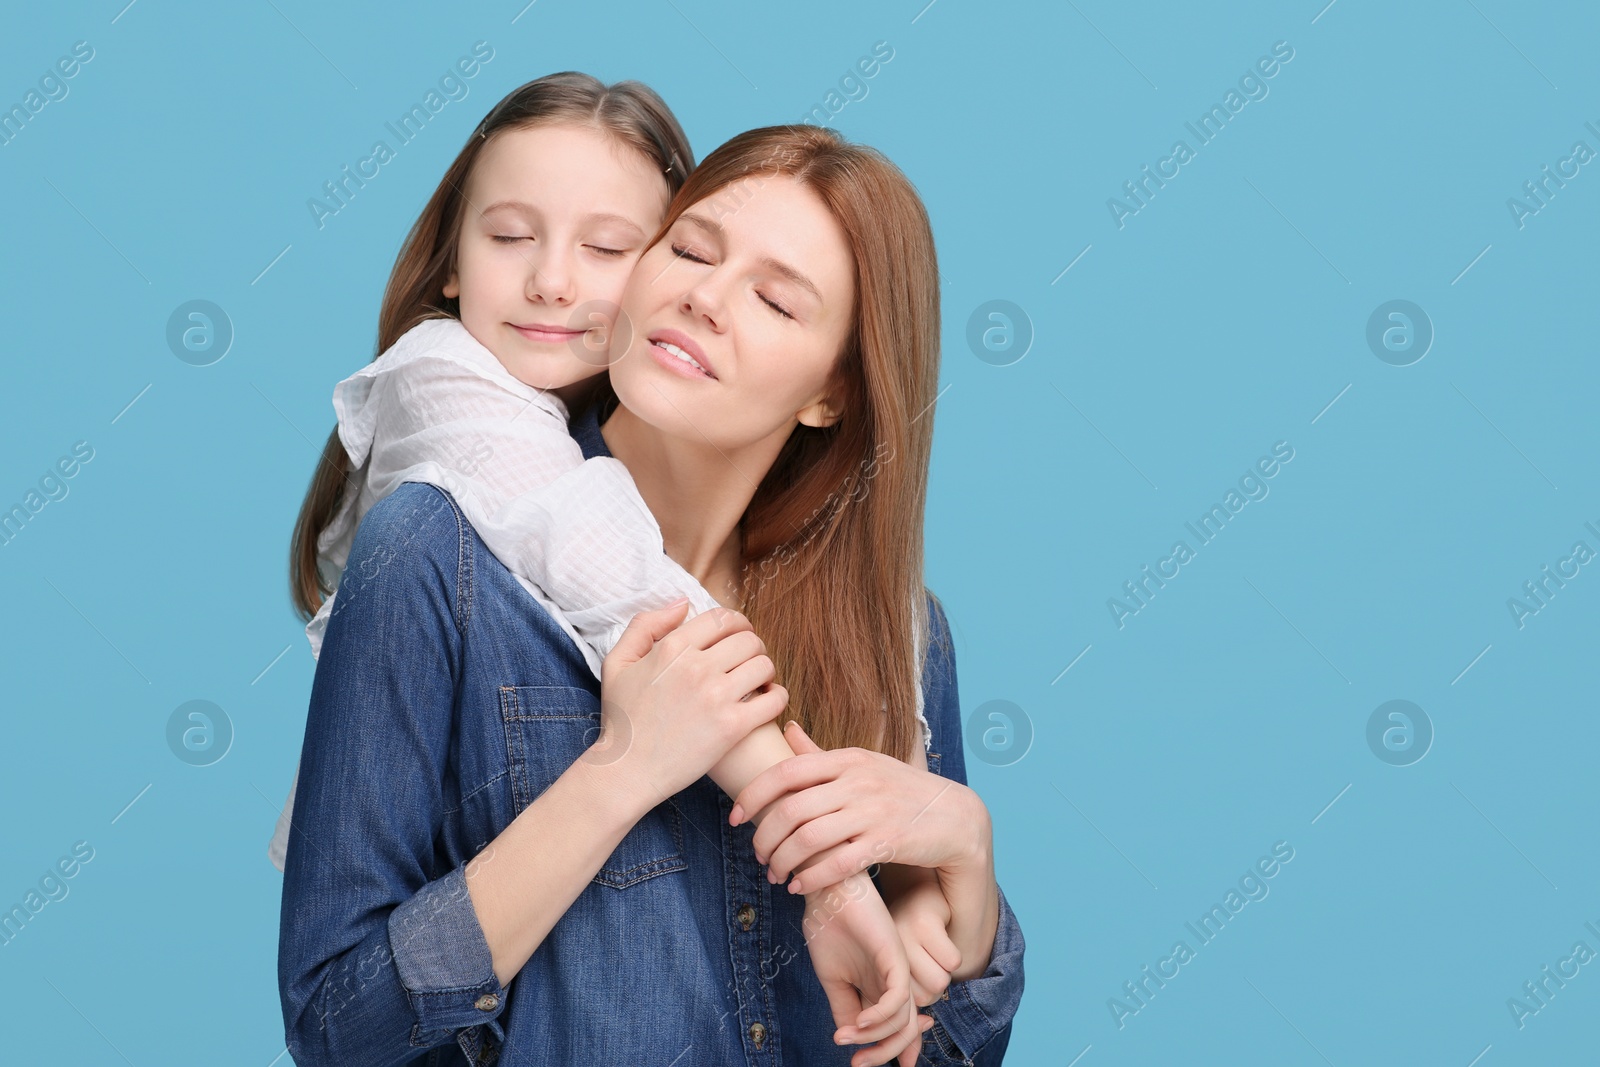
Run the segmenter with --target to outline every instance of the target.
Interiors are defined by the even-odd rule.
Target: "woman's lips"
[[[711,380],[712,376],[673,354],[654,342],[650,342],[647,346],[650,354],[655,361],[666,369],[678,375],[700,380]]]
[[[695,372],[695,376],[717,379],[715,370],[700,344],[693,338],[678,330],[669,328],[652,331],[646,338],[652,350],[652,355],[673,360]]]

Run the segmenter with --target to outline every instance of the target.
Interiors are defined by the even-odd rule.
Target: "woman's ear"
[[[843,413],[834,394],[826,394],[797,412],[796,418],[801,424],[819,428],[829,426],[838,421]]]

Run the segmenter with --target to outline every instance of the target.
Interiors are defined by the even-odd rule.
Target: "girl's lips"
[[[701,380],[712,380],[710,375],[698,369],[691,364],[677,357],[656,344],[652,342],[647,344],[649,353],[655,361],[669,371],[685,377]]]
[[[560,327],[536,325],[532,326],[523,326],[515,324],[507,324],[524,337],[535,342],[564,344],[570,341],[575,337],[582,335],[588,331]]]

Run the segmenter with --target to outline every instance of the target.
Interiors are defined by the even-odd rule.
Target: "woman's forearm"
[[[630,830],[663,797],[652,797],[639,782],[625,780],[612,764],[600,764],[581,756],[472,860],[465,870],[468,892],[491,953],[496,977],[503,987],[517,974]]]
[[[961,954],[962,964],[959,970],[951,975],[951,981],[964,981],[981,975],[988,969],[999,921],[999,892],[993,865],[992,827],[987,809],[977,795],[972,793],[974,837],[959,859],[937,869],[941,884],[952,912],[949,935]]]

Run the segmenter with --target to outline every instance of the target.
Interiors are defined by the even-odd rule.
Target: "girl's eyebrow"
[[[604,212],[585,214],[583,221],[589,223],[610,223],[623,226],[642,237],[644,232],[634,221],[620,214]],[[508,209],[515,210],[523,214],[537,214],[537,209],[527,202],[513,199],[504,199],[491,204],[480,212],[480,217],[487,216],[495,211]]]

